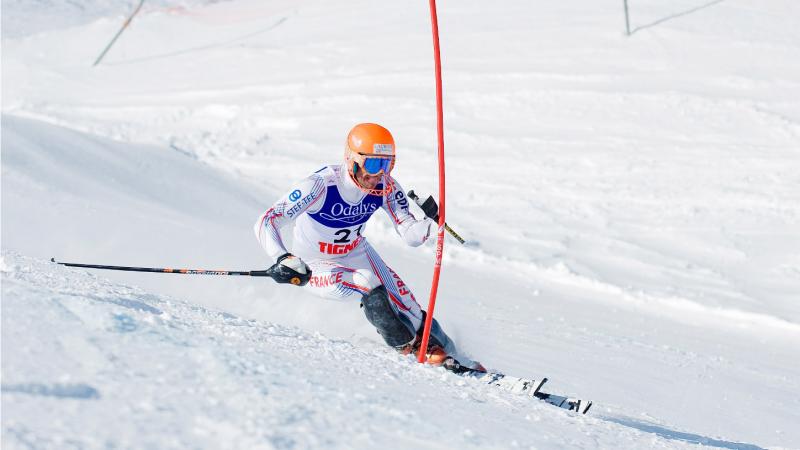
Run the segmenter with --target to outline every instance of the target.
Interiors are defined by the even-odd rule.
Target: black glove
[[[301,286],[306,285],[311,277],[312,273],[311,269],[300,258],[288,253],[279,256],[276,263],[267,270],[269,276],[279,283],[290,283],[294,285]]]
[[[438,213],[438,206],[436,202],[432,196],[429,196],[425,201],[420,204],[418,204],[425,214],[428,217],[432,219],[438,223],[439,218]]]
[[[438,213],[438,206],[436,202],[432,196],[429,196],[424,202],[417,196],[413,190],[409,190],[407,194],[423,211],[426,216],[437,222],[438,222],[439,218]]]

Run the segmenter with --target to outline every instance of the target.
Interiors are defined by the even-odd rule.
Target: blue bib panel
[[[333,185],[327,187],[325,202],[319,211],[314,213],[309,213],[309,216],[317,222],[325,226],[332,228],[348,228],[365,223],[371,216],[376,211],[383,205],[383,197],[375,195],[367,195],[358,203],[353,205],[345,201],[341,196],[337,187]],[[378,185],[375,189],[381,189],[383,185]]]

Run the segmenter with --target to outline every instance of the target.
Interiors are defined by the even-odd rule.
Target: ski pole
[[[265,270],[242,271],[222,270],[188,269],[157,268],[147,267],[136,267],[105,265],[87,264],[60,262],[51,257],[51,262],[61,265],[72,267],[123,271],[161,273],[196,275],[244,276],[251,276],[270,277],[280,282],[286,282],[277,279],[276,267],[278,263]],[[302,286],[307,283],[308,279],[303,280],[298,276],[294,276],[287,280],[290,284]]]
[[[446,223],[444,225],[446,231],[452,235],[456,240],[462,244],[465,244],[465,240],[459,235]],[[424,202],[417,196],[413,190],[407,192],[408,197],[415,201],[418,206],[422,207]],[[431,219],[438,222],[438,214]]]
[[[112,39],[94,62],[93,67],[98,65],[106,54],[110,49],[122,33],[128,26],[131,22],[134,17],[140,10],[145,0],[140,0],[139,4],[125,21],[122,26],[116,34]]]

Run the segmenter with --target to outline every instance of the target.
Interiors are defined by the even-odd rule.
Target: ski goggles
[[[385,174],[389,173],[392,166],[393,161],[393,157],[370,157],[362,155],[363,157],[362,161],[360,165],[366,172],[372,175],[379,174],[382,170]]]

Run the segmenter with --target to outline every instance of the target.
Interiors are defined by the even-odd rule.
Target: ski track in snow
[[[208,447],[220,448],[425,447],[678,448],[695,444],[723,448],[800,448],[795,412],[800,405],[797,350],[800,346],[800,154],[800,39],[793,0],[700,2],[641,0],[632,5],[633,37],[623,36],[619,8],[584,0],[555,5],[507,2],[501,13],[476,0],[439,5],[445,84],[445,136],[448,158],[448,222],[470,242],[462,248],[448,239],[436,315],[464,352],[490,366],[514,375],[547,375],[555,392],[586,395],[596,401],[590,417],[577,417],[410,363],[384,349],[356,305],[323,302],[303,292],[254,280],[104,273],[111,281],[43,263],[48,257],[86,262],[244,269],[268,265],[252,237],[251,222],[291,182],[339,158],[344,133],[357,121],[377,121],[394,131],[400,153],[395,173],[406,189],[435,193],[435,124],[428,5],[352,0],[346,9],[326,2],[150,0],[100,66],[89,66],[129,11],[112,0],[80,2],[3,0],[2,204],[3,291],[3,448]],[[376,216],[367,234],[422,301],[426,296],[434,245],[412,250],[401,245],[386,219]],[[363,21],[375,15],[392,21]]]

